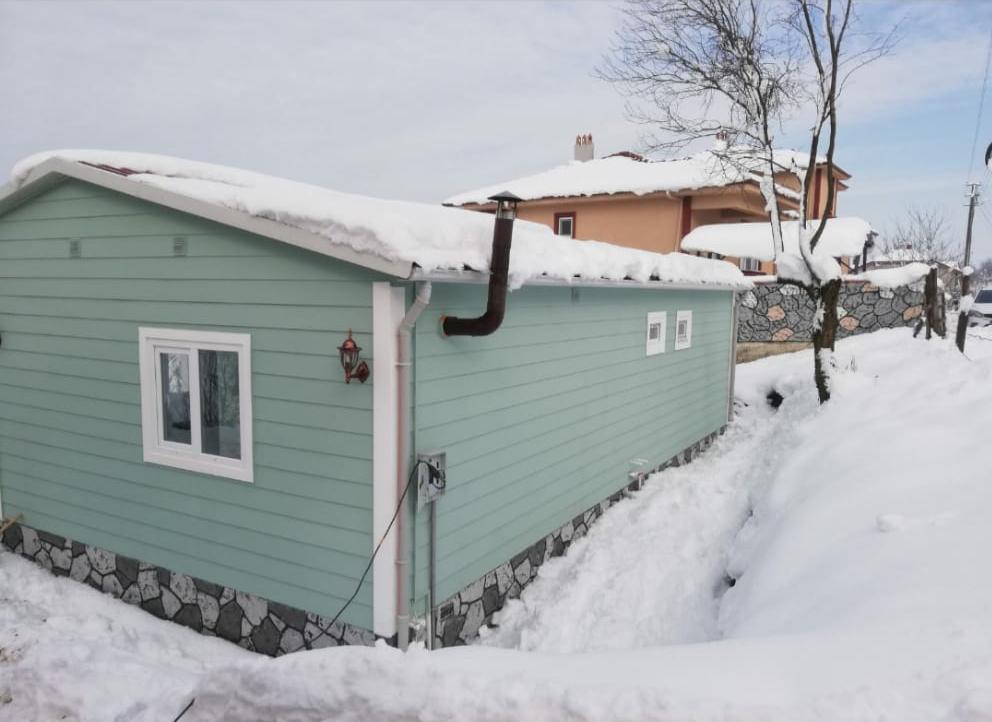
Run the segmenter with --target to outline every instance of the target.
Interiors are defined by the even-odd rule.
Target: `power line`
[[[986,221],[992,228],[992,214],[983,206],[979,206],[979,211]]]
[[[977,145],[983,115],[984,105],[988,80],[990,63],[992,63],[992,31],[990,31],[988,48],[979,105],[971,150],[967,178],[971,182]]]

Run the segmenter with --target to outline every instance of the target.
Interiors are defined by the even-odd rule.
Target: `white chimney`
[[[574,160],[582,162],[589,161],[594,159],[594,148],[592,134],[584,134],[576,136],[574,151]]]
[[[721,130],[716,133],[713,148],[714,151],[719,152],[726,151],[729,146],[729,133],[725,130]]]

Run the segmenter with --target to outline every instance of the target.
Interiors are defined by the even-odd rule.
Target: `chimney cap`
[[[523,200],[516,195],[508,191],[505,190],[501,192],[488,197],[488,200],[498,202],[520,202]]]
[[[591,133],[585,133],[577,136],[574,148],[574,153],[573,157],[575,161],[589,161],[594,159],[594,154],[593,137]]]

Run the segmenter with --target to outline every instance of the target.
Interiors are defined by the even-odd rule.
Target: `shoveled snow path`
[[[635,648],[704,641],[718,637],[717,620],[719,599],[727,587],[727,563],[730,546],[750,513],[752,493],[768,475],[770,460],[766,452],[774,441],[788,444],[789,424],[765,404],[739,405],[736,422],[702,456],[688,465],[670,468],[652,476],[641,491],[619,503],[592,526],[587,536],[573,543],[567,555],[545,563],[536,581],[498,614],[493,628],[483,630],[483,644],[522,650],[565,653]]]

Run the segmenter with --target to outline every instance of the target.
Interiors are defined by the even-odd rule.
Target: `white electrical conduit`
[[[430,281],[417,284],[416,298],[398,326],[396,371],[397,385],[397,499],[405,499],[397,517],[396,530],[396,541],[397,647],[401,650],[406,650],[409,643],[409,625],[410,621],[409,604],[409,504],[404,496],[410,473],[410,420],[411,416],[409,387],[412,361],[412,331],[420,315],[430,302],[432,287]]]

